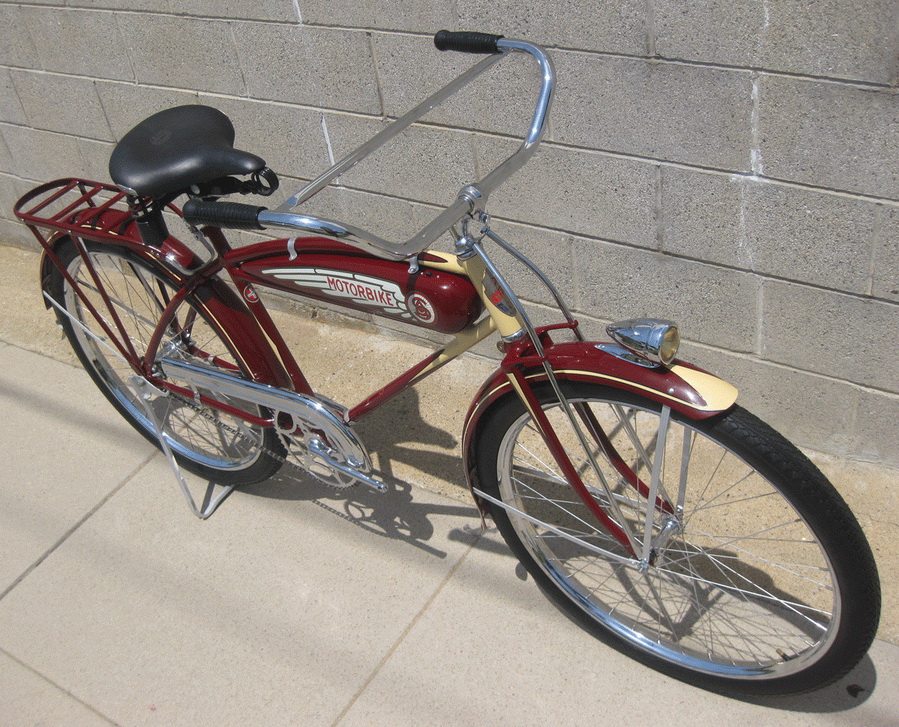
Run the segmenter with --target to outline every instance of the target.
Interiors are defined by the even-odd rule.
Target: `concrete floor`
[[[292,471],[233,494],[207,522],[190,515],[164,458],[125,424],[74,362],[38,297],[35,253],[0,246],[0,399],[4,467],[0,488],[0,725],[216,725],[578,725],[618,717],[637,724],[899,725],[899,649],[896,645],[895,555],[892,541],[874,531],[885,590],[885,622],[868,658],[842,682],[812,695],[752,702],[706,693],[651,671],[586,635],[556,610],[522,574],[494,529],[484,533],[462,483],[458,438],[469,397],[492,366],[475,358],[447,369],[367,420],[360,434],[396,483],[385,496],[358,487],[338,492]],[[355,336],[349,353],[340,327],[297,321],[295,344],[313,350],[323,392],[349,404],[357,398],[340,395],[363,374],[383,376],[422,354],[416,345],[371,335]],[[891,472],[824,460],[835,481],[846,472],[850,492],[863,474],[867,490],[893,484]],[[861,511],[866,529],[884,516]],[[204,483],[188,478],[199,497]]]

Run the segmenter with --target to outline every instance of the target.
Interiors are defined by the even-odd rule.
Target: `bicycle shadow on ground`
[[[743,698],[745,702],[778,710],[808,713],[831,713],[847,711],[858,707],[865,703],[873,694],[877,684],[877,672],[873,661],[869,655],[865,655],[859,664],[844,677],[830,686],[805,694],[791,696]]]
[[[473,504],[437,504],[416,499],[413,484],[394,472],[411,470],[421,474],[421,478],[459,485],[459,493],[467,493],[457,439],[451,434],[424,421],[420,412],[418,392],[411,388],[388,402],[365,418],[355,429],[370,451],[378,473],[389,486],[383,494],[363,484],[340,488],[325,484],[296,466],[288,465],[267,481],[238,489],[241,493],[259,497],[309,502],[374,534],[404,541],[438,557],[446,557],[446,553],[428,544],[434,532],[432,516],[457,516],[470,518],[472,525],[452,530],[450,538],[476,542],[481,532],[479,513]]]
[[[418,393],[411,388],[373,412],[360,423],[356,431],[371,452],[381,476],[388,484],[388,492],[380,493],[362,484],[345,488],[337,488],[324,484],[296,466],[287,466],[267,481],[240,489],[241,493],[259,497],[308,502],[373,534],[403,541],[439,558],[447,557],[447,553],[429,544],[434,532],[433,517],[450,515],[470,518],[470,524],[451,529],[449,539],[514,558],[499,539],[484,538],[478,512],[473,504],[437,504],[416,499],[413,484],[393,473],[410,469],[444,483],[458,483],[460,493],[468,494],[458,443],[454,435],[425,421],[421,416]],[[804,713],[835,713],[857,708],[869,699],[877,685],[877,671],[870,656],[865,656],[858,666],[835,684],[808,694],[776,697],[751,697],[721,692],[727,698],[777,710]],[[522,581],[531,577],[519,565],[515,572]],[[618,650],[614,639],[600,637],[601,641]]]

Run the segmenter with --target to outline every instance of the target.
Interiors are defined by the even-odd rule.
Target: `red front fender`
[[[661,366],[650,368],[633,363],[606,352],[596,342],[572,342],[545,345],[545,354],[559,380],[592,382],[632,392],[669,407],[691,419],[697,420],[711,417],[728,409],[737,399],[737,388],[709,373],[691,365],[678,361],[666,368]],[[474,463],[470,461],[472,450],[471,444],[479,436],[479,426],[484,414],[494,402],[507,395],[516,395],[509,377],[506,372],[517,366],[523,367],[524,379],[532,385],[548,380],[543,365],[532,358],[523,359],[511,353],[492,376],[482,385],[467,414],[463,432],[463,454],[466,474],[472,486],[471,475]]]

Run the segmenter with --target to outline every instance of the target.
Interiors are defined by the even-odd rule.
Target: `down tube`
[[[488,316],[458,333],[447,346],[429,356],[397,378],[350,410],[348,417],[350,422],[358,420],[403,391],[419,382],[443,366],[470,349],[496,331],[492,318]]]

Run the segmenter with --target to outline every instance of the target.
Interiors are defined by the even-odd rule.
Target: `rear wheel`
[[[805,456],[765,424],[738,406],[707,421],[689,421],[649,400],[614,389],[583,383],[562,383],[581,421],[606,488],[583,452],[558,402],[547,389],[539,393],[544,409],[590,493],[635,538],[637,558],[606,532],[568,484],[522,403],[512,395],[500,400],[485,417],[476,446],[477,478],[484,492],[507,505],[487,504],[506,542],[545,591],[592,632],[613,636],[616,645],[657,669],[709,688],[759,694],[802,692],[835,681],[862,658],[876,633],[881,596],[873,557],[860,527],[837,492]],[[642,560],[650,489],[656,474],[659,491],[649,529],[651,557]]]
[[[222,485],[249,484],[267,479],[280,468],[285,451],[275,429],[249,425],[246,421],[174,396],[154,395],[148,400],[130,365],[99,342],[108,336],[59,270],[53,265],[49,285],[51,296],[69,315],[57,312],[58,318],[76,354],[101,391],[132,426],[158,447],[155,425],[146,411],[149,404],[178,463],[191,472]],[[176,290],[169,275],[156,265],[124,249],[86,241],[85,250],[139,358],[144,353],[163,310]],[[165,357],[218,369],[237,377],[245,376],[216,324],[206,316],[199,303],[188,299],[164,335],[159,350]],[[98,287],[72,240],[67,240],[56,251],[63,265],[113,331],[118,329],[99,292]],[[258,406],[216,393],[216,398],[251,413],[265,416]]]

